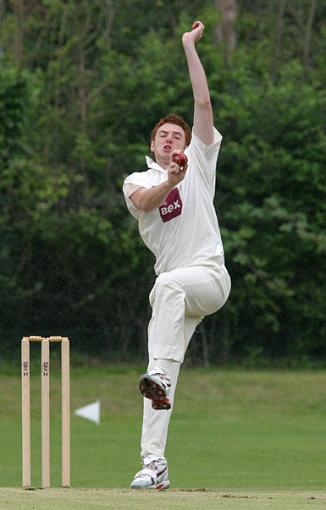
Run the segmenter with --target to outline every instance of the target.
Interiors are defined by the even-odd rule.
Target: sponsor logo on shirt
[[[164,203],[159,207],[160,215],[163,222],[167,222],[178,216],[182,214],[182,201],[179,192],[178,188],[173,188],[167,196]]]

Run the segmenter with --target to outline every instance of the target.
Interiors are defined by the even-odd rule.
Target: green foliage
[[[222,152],[220,164],[221,193],[227,195],[222,211],[225,246],[231,272],[241,284],[235,285],[230,305],[234,322],[235,331],[241,331],[238,340],[233,336],[237,353],[251,345],[261,345],[264,353],[268,355],[289,355],[294,352],[301,356],[308,351],[318,355],[323,352],[324,324],[322,312],[325,238],[324,230],[325,208],[324,196],[326,183],[323,170],[326,156],[325,131],[325,91],[316,89],[313,83],[304,83],[302,68],[297,63],[292,63],[283,70],[276,84],[267,78],[258,82],[248,71],[239,73],[228,86],[229,72],[226,83],[226,92],[222,92],[220,112],[221,125],[230,139]],[[237,97],[229,93],[236,79]],[[239,314],[239,301],[245,314]],[[246,334],[244,324],[249,327]],[[241,66],[246,65],[244,58]]]
[[[216,42],[216,26],[222,18],[211,2],[178,0],[167,10],[165,2],[125,1],[44,1],[29,5],[22,13],[14,3],[7,3],[2,22],[0,68],[0,238],[0,331],[8,351],[17,353],[19,337],[25,334],[69,334],[75,341],[76,351],[123,360],[145,356],[149,308],[147,296],[153,282],[153,259],[140,241],[136,222],[129,216],[120,190],[125,176],[132,171],[143,169],[151,128],[158,118],[173,110],[192,122],[193,102],[180,37],[194,19],[204,19],[207,30],[198,48],[206,69],[214,107],[216,124],[224,138],[219,158],[216,202],[233,288],[229,302],[220,313],[206,319],[197,332],[188,355],[189,362],[227,362],[231,359],[257,360],[267,358],[326,359],[324,315],[325,290],[325,176],[326,152],[325,123],[326,115],[324,39],[326,12],[319,4],[313,27],[309,65],[303,61],[302,39],[310,3],[294,1],[285,8],[282,32],[278,33],[278,2],[238,2],[237,48],[226,63],[222,45]]]

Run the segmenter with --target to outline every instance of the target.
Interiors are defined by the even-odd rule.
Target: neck
[[[161,158],[159,157],[155,158],[156,163],[164,169],[167,170],[170,163],[170,156],[166,156],[168,157]]]

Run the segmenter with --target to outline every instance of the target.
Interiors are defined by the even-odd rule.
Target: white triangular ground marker
[[[98,426],[100,423],[100,400],[95,401],[95,402],[80,408],[75,411],[74,414],[78,416],[89,420],[95,422]]]

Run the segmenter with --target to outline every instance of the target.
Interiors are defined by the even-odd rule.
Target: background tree
[[[211,90],[216,124],[224,137],[218,165],[216,201],[233,288],[228,305],[219,313],[202,321],[188,354],[188,362],[225,363],[233,360],[250,363],[271,363],[282,358],[290,363],[326,360],[324,314],[325,288],[325,173],[326,151],[325,128],[325,36],[326,4],[323,0],[257,1],[177,0],[167,9],[163,1],[127,0],[62,1],[0,1],[0,235],[0,331],[4,347],[2,354],[16,356],[22,334],[67,334],[73,338],[73,351],[93,357],[121,360],[141,359],[145,356],[147,323],[150,313],[147,296],[154,279],[152,257],[139,239],[136,223],[126,210],[121,190],[124,177],[132,171],[144,169],[144,155],[149,152],[149,131],[158,118],[173,110],[192,122],[192,98],[180,35],[191,26],[193,19],[204,19],[206,31],[200,47]]]

